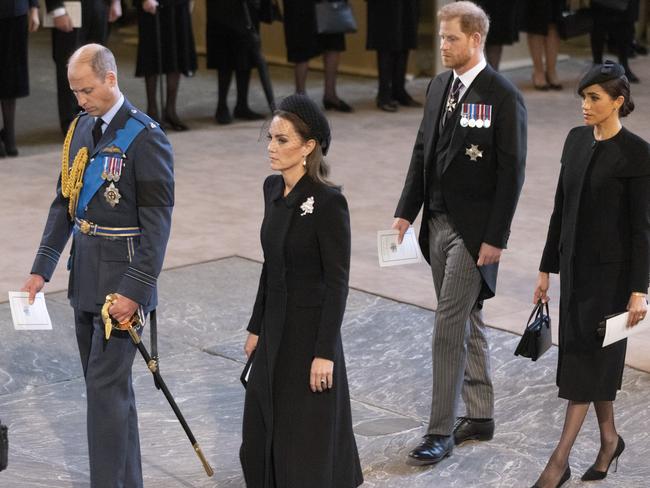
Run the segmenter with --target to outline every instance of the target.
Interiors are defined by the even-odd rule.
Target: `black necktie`
[[[446,104],[441,123],[442,126],[444,126],[449,116],[455,111],[457,103],[458,103],[460,90],[463,85],[460,79],[460,77],[456,77],[452,85]]]
[[[92,132],[93,142],[95,146],[97,145],[102,136],[102,132],[101,128],[103,124],[103,120],[101,118],[97,118],[97,119],[93,127]]]

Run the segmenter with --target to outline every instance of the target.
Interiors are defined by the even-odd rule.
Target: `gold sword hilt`
[[[112,329],[121,330],[127,330],[130,334],[132,338],[135,336],[138,340],[133,339],[136,343],[139,342],[139,337],[133,328],[140,324],[140,319],[137,312],[128,320],[119,324],[110,316],[109,309],[117,300],[117,294],[112,293],[108,295],[107,294],[105,302],[101,310],[101,316],[104,323],[105,331],[105,339],[109,341]]]

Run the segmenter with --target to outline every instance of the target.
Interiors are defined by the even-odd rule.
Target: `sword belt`
[[[138,237],[141,235],[141,231],[139,227],[109,227],[101,226],[83,219],[75,218],[75,222],[74,227],[75,231],[79,232],[85,235],[103,237],[122,237],[126,238],[133,237]]]

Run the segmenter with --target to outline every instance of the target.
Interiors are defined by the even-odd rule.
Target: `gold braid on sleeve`
[[[69,164],[69,155],[71,142],[79,117],[73,120],[68,130],[63,144],[61,164],[62,164],[61,173],[61,191],[63,196],[69,199],[68,211],[71,219],[74,219],[79,196],[83,183],[83,177],[86,166],[88,162],[88,151],[87,147],[80,148],[75,157],[71,167]]]

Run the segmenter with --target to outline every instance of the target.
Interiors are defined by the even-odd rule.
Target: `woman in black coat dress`
[[[629,311],[629,326],[634,326],[645,317],[650,264],[650,145],[623,127],[619,119],[633,110],[628,83],[621,65],[608,63],[594,67],[580,82],[578,92],[583,98],[582,108],[586,127],[574,128],[567,137],[562,157],[562,167],[533,301],[548,301],[549,273],[560,273],[560,313],[557,381],[560,397],[569,400],[561,438],[536,485],[543,488],[559,486],[570,477],[569,454],[587,413],[590,403],[594,404],[600,431],[601,447],[595,462],[581,478],[586,481],[604,478],[612,461],[618,458],[626,445],[615,429],[613,403],[622,383],[626,346],[624,340],[602,348],[602,338],[597,331],[600,322],[610,315]]]
[[[353,488],[362,484],[363,480],[352,424],[347,378],[340,331],[347,298],[350,257],[350,232],[347,202],[341,191],[326,180],[328,171],[323,158],[329,146],[330,134],[327,121],[313,101],[303,95],[292,95],[282,102],[270,125],[268,150],[272,168],[283,174],[270,176],[264,182],[265,213],[261,233],[264,261],[257,297],[248,329],[249,335],[244,348],[248,357],[255,351],[246,392],[243,420],[243,440],[239,455],[248,488]]]
[[[147,96],[147,114],[155,120],[162,122],[165,126],[177,131],[187,131],[189,127],[179,119],[176,109],[178,92],[181,73],[191,77],[197,69],[197,60],[193,35],[189,0],[134,0],[137,7],[139,37],[136,70],[136,77],[144,76]],[[161,120],[156,98],[159,73],[166,73],[166,97]],[[161,58],[159,64],[159,51]]]
[[[0,3],[0,58],[0,104],[2,109],[3,127],[0,131],[0,157],[18,155],[15,139],[15,110],[17,98],[26,97],[29,93],[28,68],[28,32],[34,32],[39,28],[38,0],[8,0]]]
[[[417,31],[419,15],[419,2],[415,0],[367,0],[367,49],[377,51],[378,80],[379,84],[376,104],[381,110],[392,112],[397,111],[398,105],[414,107],[418,107],[422,105],[416,101],[405,91],[405,77],[408,64],[409,50],[417,48]]]
[[[331,109],[343,112],[352,112],[353,108],[338,97],[336,90],[336,80],[341,51],[345,51],[345,34],[318,34],[316,19],[316,0],[283,0],[284,29],[288,61],[295,64],[295,83],[296,93],[306,93],[306,84],[309,60],[322,54],[323,58],[325,80],[323,103],[325,109]]]

